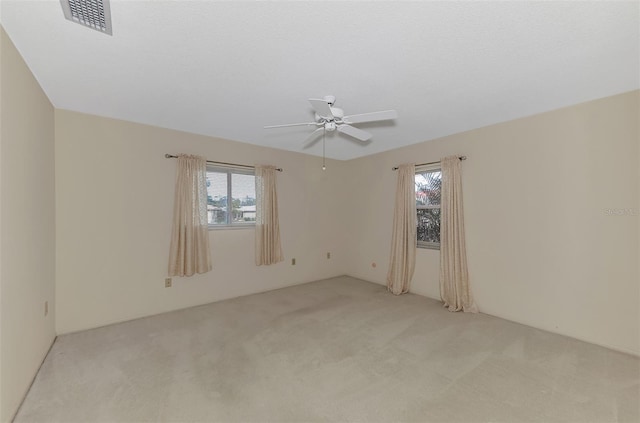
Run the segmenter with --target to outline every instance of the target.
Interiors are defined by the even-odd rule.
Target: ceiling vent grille
[[[110,12],[109,0],[60,0],[63,10],[66,19],[80,24],[96,30],[100,32],[112,35],[111,19]]]

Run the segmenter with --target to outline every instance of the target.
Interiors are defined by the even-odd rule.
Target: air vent
[[[112,35],[111,18],[110,13],[109,0],[60,0],[63,10],[66,19],[80,24],[96,30],[100,32]]]

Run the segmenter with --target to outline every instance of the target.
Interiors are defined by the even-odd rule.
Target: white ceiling
[[[327,157],[350,159],[634,89],[640,88],[640,2],[359,2],[297,1],[293,2],[213,1],[111,1],[113,37],[65,20],[59,1],[2,0],[0,20],[55,107],[321,156],[321,142],[305,150],[301,143],[313,128],[262,129],[264,125],[305,122],[313,117],[307,98],[333,94],[347,115],[396,108],[400,117],[393,123],[374,123],[358,125],[374,135],[365,147],[338,133],[327,138]]]

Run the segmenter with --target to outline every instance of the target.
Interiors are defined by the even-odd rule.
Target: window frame
[[[225,166],[217,164],[210,164],[208,163],[206,167],[207,172],[221,173],[226,174],[227,196],[227,208],[226,212],[227,220],[225,224],[216,224],[208,223],[208,230],[222,230],[255,228],[255,221],[241,222],[235,222],[232,220],[233,212],[232,179],[234,174],[255,176],[255,169],[251,168],[242,168],[230,166]],[[254,187],[254,195],[256,195]]]
[[[416,230],[416,247],[423,249],[440,250],[441,242],[431,242],[421,241],[417,240],[417,234],[418,218],[417,214],[418,210],[433,209],[441,209],[441,204],[437,206],[434,205],[420,206],[416,205],[416,214],[415,218]],[[433,172],[437,171],[442,172],[440,163],[434,163],[434,164],[418,166],[415,167],[415,175],[423,173],[428,172]],[[414,177],[414,184],[415,182],[415,176]]]

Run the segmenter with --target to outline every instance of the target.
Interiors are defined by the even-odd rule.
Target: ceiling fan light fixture
[[[80,24],[105,34],[112,35],[112,30],[110,8],[109,0],[60,0],[64,15],[67,20]]]

